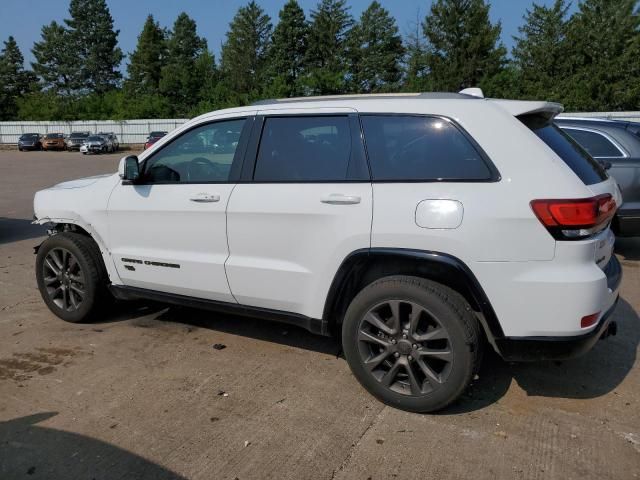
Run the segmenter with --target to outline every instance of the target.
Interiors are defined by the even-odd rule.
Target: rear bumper
[[[640,209],[619,209],[612,223],[612,229],[617,236],[640,236]]]
[[[589,351],[599,339],[611,333],[611,316],[615,309],[619,298],[617,294],[622,278],[622,270],[619,262],[614,254],[605,269],[608,290],[616,293],[615,302],[601,317],[596,327],[587,333],[575,336],[563,336],[513,337],[495,338],[495,345],[500,355],[507,361],[524,361],[563,360],[579,356]]]

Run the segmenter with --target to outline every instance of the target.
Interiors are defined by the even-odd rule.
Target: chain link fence
[[[19,137],[25,133],[38,133],[44,135],[48,133],[62,133],[67,135],[75,131],[87,131],[91,133],[112,132],[116,134],[121,144],[141,144],[145,142],[150,131],[170,131],[185,123],[188,119],[139,119],[137,120],[109,121],[34,121],[12,122],[0,122],[0,144],[17,144]]]

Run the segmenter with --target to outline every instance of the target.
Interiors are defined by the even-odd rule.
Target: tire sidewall
[[[98,287],[95,273],[96,269],[93,258],[80,248],[64,234],[56,234],[46,240],[40,247],[36,259],[36,277],[39,291],[44,301],[50,310],[58,317],[68,322],[76,323],[84,321],[92,311],[97,299]],[[79,264],[84,276],[85,281],[84,286],[86,294],[79,308],[74,311],[67,311],[60,308],[50,299],[45,287],[43,277],[43,267],[44,261],[48,253],[55,248],[62,248],[67,250],[73,254]]]
[[[473,371],[473,355],[467,333],[458,314],[436,294],[421,286],[426,281],[416,278],[414,282],[402,281],[399,277],[390,277],[384,281],[378,281],[362,290],[353,300],[346,312],[342,329],[342,343],[345,356],[353,373],[360,382],[370,393],[383,402],[394,407],[415,412],[427,412],[443,408],[456,399],[464,390],[468,384]],[[361,320],[368,311],[375,306],[389,300],[411,301],[424,307],[437,317],[447,331],[454,354],[451,370],[446,381],[433,392],[420,396],[403,395],[386,388],[371,375],[363,366],[358,349],[357,335]]]

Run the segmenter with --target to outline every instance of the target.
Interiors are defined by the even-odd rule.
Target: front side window
[[[225,182],[229,181],[231,168],[240,139],[245,119],[227,120],[204,125],[191,130],[174,140],[152,156],[145,164],[143,179],[144,183],[174,183]]]
[[[296,182],[315,181],[320,182],[343,181],[347,179],[351,149],[351,134],[348,116],[329,116],[307,117],[297,116],[295,117],[271,117],[266,119],[263,129],[254,172],[254,180],[265,182]]]
[[[563,130],[571,136],[575,140],[592,156],[596,158],[601,157],[624,157],[623,153],[608,139],[603,135],[596,132],[578,129],[568,128],[563,128]]]
[[[470,181],[491,180],[492,173],[479,152],[459,129],[449,121],[438,117],[393,115],[369,115],[361,117],[374,182],[375,181]]]

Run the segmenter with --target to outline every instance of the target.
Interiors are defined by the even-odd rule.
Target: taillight
[[[560,240],[574,240],[586,238],[604,229],[614,216],[617,206],[614,198],[609,193],[585,199],[548,199],[531,201],[530,205],[535,214],[555,239]]]

